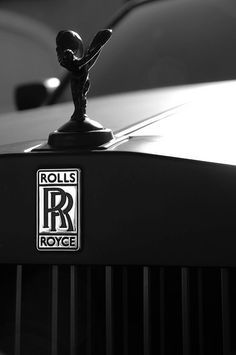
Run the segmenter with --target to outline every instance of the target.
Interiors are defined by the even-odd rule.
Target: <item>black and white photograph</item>
[[[236,355],[236,0],[0,0],[0,296],[0,355]]]

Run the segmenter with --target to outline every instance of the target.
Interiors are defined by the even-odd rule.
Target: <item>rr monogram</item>
[[[80,211],[81,207],[80,202],[81,170],[73,168],[75,169],[41,169],[37,171],[37,225],[36,246],[39,251],[74,251],[79,250],[81,245],[80,240],[81,229],[80,226]]]
[[[73,206],[73,199],[71,195],[60,188],[48,188],[44,187],[44,223],[43,228],[50,228],[50,231],[56,231],[56,221],[59,217],[61,223],[60,228],[66,229],[68,232],[73,231],[73,226],[71,218],[69,213]],[[56,197],[59,196],[59,201],[56,202]],[[49,224],[49,215],[50,217],[50,227]]]

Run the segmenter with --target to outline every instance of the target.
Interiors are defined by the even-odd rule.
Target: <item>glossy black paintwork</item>
[[[2,154],[0,158],[1,171],[0,180],[1,195],[0,216],[2,231],[0,239],[0,262],[5,263],[52,263],[107,264],[203,265],[235,265],[235,253],[236,249],[235,236],[236,232],[235,215],[236,187],[235,189],[236,168],[231,166],[164,157],[147,154],[107,150],[100,151],[73,153],[62,152],[54,153],[41,152],[8,155]],[[48,168],[79,168],[82,172],[82,204],[81,208],[82,226],[82,250],[77,252],[40,252],[36,250],[35,242],[36,236],[36,170]]]

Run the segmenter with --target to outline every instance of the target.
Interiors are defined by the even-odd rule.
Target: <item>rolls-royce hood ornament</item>
[[[111,36],[112,32],[110,29],[105,29],[100,31],[96,34],[87,50],[85,52],[81,37],[76,32],[69,30],[60,31],[57,36],[56,41],[56,50],[59,63],[71,73],[71,88],[74,107],[74,112],[71,117],[71,119],[57,130],[49,135],[48,144],[54,148],[78,148],[95,147],[103,145],[113,139],[113,134],[111,130],[104,128],[97,122],[89,118],[86,114],[87,94],[90,86],[89,75],[89,71],[96,62],[102,48],[107,42]]]

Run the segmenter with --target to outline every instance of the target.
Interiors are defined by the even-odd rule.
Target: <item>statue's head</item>
[[[82,39],[76,32],[69,30],[62,30],[64,31],[60,31],[57,36],[56,39],[57,48],[61,51],[66,51],[64,50],[68,49],[72,50],[74,54],[76,54],[79,58],[83,57],[84,51],[83,43]]]

